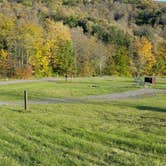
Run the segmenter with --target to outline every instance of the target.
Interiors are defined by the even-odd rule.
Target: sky
[[[155,0],[157,1],[166,2],[166,0]]]

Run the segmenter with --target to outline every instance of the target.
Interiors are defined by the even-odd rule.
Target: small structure
[[[156,77],[145,77],[144,79],[144,83],[147,84],[156,84]]]

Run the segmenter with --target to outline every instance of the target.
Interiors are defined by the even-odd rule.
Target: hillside
[[[23,78],[28,77],[32,74],[39,77],[44,76],[49,76],[57,73],[61,75],[68,74],[91,76],[94,75],[134,75],[147,74],[166,75],[166,10],[165,3],[156,3],[150,0],[139,0],[135,1],[129,0],[41,0],[34,1],[30,0],[11,0],[7,1],[1,0],[0,7],[0,20],[1,24],[0,29],[1,33],[0,40],[1,57],[0,59],[1,77],[19,77]]]

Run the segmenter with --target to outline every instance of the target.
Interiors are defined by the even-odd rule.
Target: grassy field
[[[63,81],[50,81],[44,82],[24,83],[8,85],[0,85],[0,100],[22,100],[23,96],[23,90],[27,90],[29,95],[29,99],[36,100],[36,99],[57,98],[73,98],[83,96],[94,95],[112,93],[120,92],[137,89],[139,88],[143,88],[143,86],[137,86],[133,78],[111,77],[106,77],[98,78],[94,77],[96,78],[79,78],[71,80],[67,82]],[[156,85],[152,86],[152,88],[165,89],[166,89],[166,78],[159,78]]]
[[[120,92],[134,89],[138,88],[135,84],[133,78],[108,77],[105,77],[101,78],[79,78],[71,80],[67,82],[63,81],[51,81],[43,82],[25,83],[19,84],[5,85],[1,85],[0,88],[0,100],[18,100],[22,99],[24,90],[27,90],[29,94],[29,99],[36,99],[55,98],[53,97],[60,98],[70,98],[84,96],[91,95],[104,94],[116,92]]]
[[[166,77],[160,77],[156,79],[157,83],[157,84],[152,87],[156,88],[166,90]]]
[[[128,99],[116,101],[89,101],[85,103],[70,103],[42,105],[31,105],[28,113],[24,113],[21,106],[0,106],[0,166],[50,166],[63,165],[70,166],[78,165],[93,166],[97,165],[101,166],[118,165],[127,165],[166,166],[166,160],[166,94],[158,95],[133,99]],[[32,99],[41,98],[35,92],[46,97],[72,97],[123,91],[132,89],[137,87],[132,85],[133,83],[131,79],[119,78],[111,78],[101,79],[93,78],[91,79],[79,79],[68,83],[60,82],[56,83],[52,82],[38,83],[7,85],[1,87],[0,92],[5,92],[0,94],[0,99],[21,99],[21,94],[17,96],[17,94],[21,93],[25,86],[32,90],[33,94]],[[165,84],[163,87],[163,79],[157,86],[157,88],[165,89]],[[51,95],[51,89],[54,85],[57,91]],[[94,89],[90,86],[95,84],[99,87]],[[115,83],[117,79],[121,80],[121,83]],[[68,87],[65,92],[64,86]],[[45,86],[45,88],[39,88]],[[7,93],[5,97],[3,95]]]

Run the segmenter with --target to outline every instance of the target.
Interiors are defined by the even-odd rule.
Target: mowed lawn
[[[128,99],[116,101],[94,101],[89,100],[83,103],[70,103],[42,105],[29,105],[29,112],[24,112],[21,106],[0,106],[0,166],[57,166],[63,165],[68,166],[81,165],[90,166],[101,165],[105,166],[116,165],[127,165],[165,166],[166,162],[166,94],[160,94],[151,96],[132,99]],[[69,97],[84,96],[94,94],[98,94],[130,90],[137,87],[132,85],[132,79],[116,78],[117,80],[121,80],[121,84],[115,82],[111,84],[112,88],[106,88],[102,91],[101,86],[105,87],[109,87],[111,78],[101,80],[96,78],[82,80],[77,80],[67,83],[61,82],[55,83],[51,82],[10,85],[1,86],[1,90],[5,92],[4,86],[9,88],[8,95],[4,99],[15,98],[20,100],[21,96],[16,97],[17,91],[21,93],[25,85],[31,90],[30,85],[34,91],[33,99],[40,99],[40,96],[35,95],[37,92],[45,97]],[[73,94],[65,92],[52,94],[46,93],[51,91],[51,84],[62,90],[64,85],[68,86],[69,91],[71,90]],[[99,90],[91,90],[91,85],[98,85]],[[161,80],[161,84],[156,85],[158,88],[165,89]],[[47,83],[46,89],[40,87]],[[106,86],[100,85],[101,81]],[[1,98],[4,98],[1,92]],[[127,87],[121,89],[119,87]],[[77,91],[73,91],[76,87]]]
[[[23,98],[23,91],[26,90],[28,91],[28,96],[30,100],[36,100],[52,98],[75,98],[83,96],[94,95],[106,94],[113,93],[122,92],[136,89],[143,88],[143,86],[139,86],[135,83],[135,79],[133,78],[119,77],[96,77],[92,78],[75,78],[67,82],[63,81],[54,81],[52,80],[48,81],[21,83],[6,85],[0,85],[0,100],[14,101],[15,100],[22,100]],[[152,86],[152,88],[165,89],[166,91],[166,78],[157,78],[157,84]]]
[[[53,80],[40,82],[27,83],[23,83],[8,85],[0,85],[0,100],[22,100],[23,96],[23,91],[27,89],[28,93],[29,99],[36,100],[36,99],[57,98],[73,98],[83,96],[92,95],[105,94],[110,93],[121,92],[136,89],[141,87],[137,87],[135,83],[133,78],[110,77],[103,77],[101,78],[95,77],[93,78],[75,78],[72,80],[67,81],[69,82],[61,81],[51,81]]]

